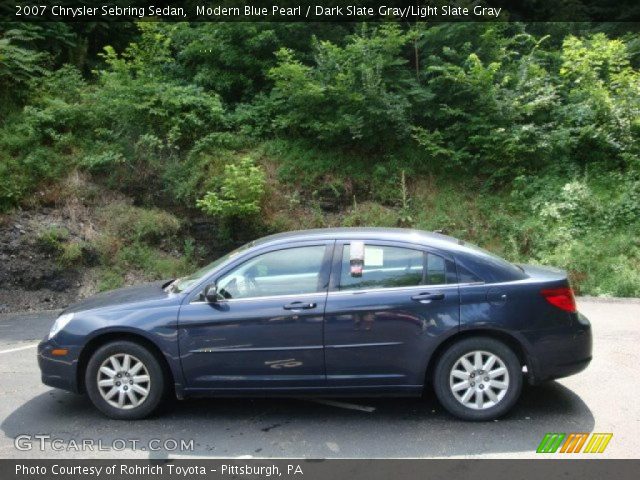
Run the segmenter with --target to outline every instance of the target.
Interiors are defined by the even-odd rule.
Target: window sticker
[[[365,248],[363,242],[352,242],[350,245],[350,275],[353,277],[361,277],[363,272],[364,263],[365,255]]]
[[[364,265],[368,267],[381,267],[384,265],[383,248],[367,246],[365,248]]]
[[[360,241],[354,241],[356,242],[351,242],[350,247],[350,261],[358,261],[363,262],[365,257],[365,247],[364,242]]]

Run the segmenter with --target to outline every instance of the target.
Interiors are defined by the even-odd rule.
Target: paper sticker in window
[[[384,252],[383,248],[367,246],[365,248],[364,265],[368,267],[382,267],[384,264],[383,252]]]

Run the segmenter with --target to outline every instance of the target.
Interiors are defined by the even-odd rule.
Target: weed
[[[36,240],[37,245],[45,252],[57,254],[64,250],[64,244],[68,239],[70,235],[69,231],[65,227],[52,226],[42,231],[38,236]]]
[[[75,241],[71,241],[62,245],[61,251],[58,258],[60,264],[66,267],[72,267],[82,263],[83,260],[84,242]]]

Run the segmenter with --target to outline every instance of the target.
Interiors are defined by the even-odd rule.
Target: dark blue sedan
[[[400,229],[322,229],[278,234],[249,243],[187,277],[112,291],[91,297],[63,311],[37,350],[44,384],[77,392],[86,392],[97,408],[112,418],[135,419],[150,415],[169,394],[182,398],[194,396],[301,395],[328,396],[419,395],[430,385],[444,407],[453,415],[468,420],[489,420],[505,414],[518,400],[524,377],[532,384],[581,372],[591,361],[592,341],[589,321],[576,311],[574,297],[565,272],[553,268],[515,265],[464,242],[440,234]]]

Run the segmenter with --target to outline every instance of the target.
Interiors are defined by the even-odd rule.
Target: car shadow
[[[157,459],[179,456],[341,458],[346,457],[381,458],[451,456],[485,454],[497,455],[518,452],[532,453],[546,432],[592,432],[595,420],[589,408],[574,392],[556,381],[537,387],[526,387],[519,402],[509,415],[497,421],[476,423],[459,421],[445,413],[430,393],[425,398],[331,399],[340,405],[320,403],[310,399],[196,399],[177,402],[155,417],[135,422],[108,420],[94,409],[86,397],[51,389],[13,410],[0,426],[6,436],[13,439],[21,435],[51,435],[60,451],[55,452],[56,456],[82,458],[94,454],[79,452],[74,447],[85,439],[92,439],[111,451],[99,452],[110,457],[117,455],[124,439],[128,447],[136,439],[139,451],[134,455]],[[152,452],[147,447],[148,439],[158,439],[154,446],[160,449]],[[373,411],[353,410],[361,406],[374,407]],[[182,439],[189,448],[181,451],[179,446]],[[27,454],[16,449],[16,457]],[[34,441],[33,451],[39,446]]]

